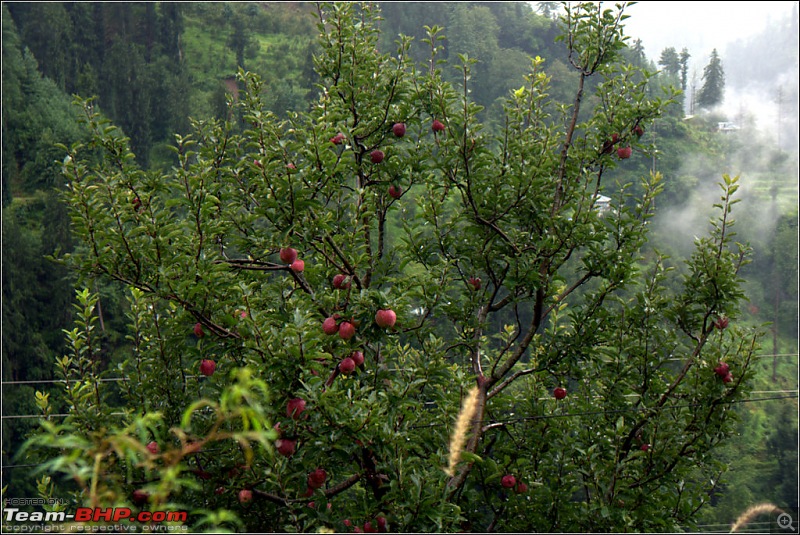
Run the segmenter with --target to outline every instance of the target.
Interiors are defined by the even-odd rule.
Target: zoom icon
[[[778,525],[782,530],[795,531],[793,523],[793,519],[788,513],[783,513],[778,516],[777,521]]]

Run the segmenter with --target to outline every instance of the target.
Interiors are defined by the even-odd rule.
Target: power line
[[[39,384],[63,384],[67,382],[79,382],[87,380],[85,379],[45,379],[41,380],[9,381],[3,381],[0,383],[2,386],[11,385]],[[768,354],[756,355],[751,358],[755,359],[781,357],[796,357],[800,356],[800,353],[777,353],[775,354]],[[129,381],[131,379],[127,377],[116,377],[112,378],[98,378],[94,381],[101,382]],[[683,361],[686,359],[676,358],[669,359],[665,359],[668,361]],[[196,378],[202,376],[191,375],[186,378]]]

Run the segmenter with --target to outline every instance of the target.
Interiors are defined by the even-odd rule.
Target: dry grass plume
[[[450,444],[449,465],[445,471],[450,477],[454,476],[456,466],[460,460],[462,451],[470,428],[470,424],[476,411],[479,391],[478,387],[473,387],[464,399],[461,410],[458,416],[455,427],[452,434]]]
[[[736,532],[760,515],[764,514],[783,513],[782,509],[770,503],[764,503],[752,506],[746,510],[736,519],[731,528],[730,533]]]

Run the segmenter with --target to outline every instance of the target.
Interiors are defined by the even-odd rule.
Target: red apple
[[[347,340],[351,339],[355,334],[355,327],[352,322],[347,321],[343,321],[339,326],[339,335],[341,339]]]
[[[339,145],[344,141],[345,137],[343,133],[339,132],[334,136],[330,139],[330,142],[336,145]]]
[[[370,155],[371,162],[374,164],[378,164],[382,162],[385,156],[384,152],[380,150],[376,149],[371,152]]]
[[[391,197],[395,199],[399,199],[402,195],[402,188],[398,186],[392,185],[390,185],[388,191],[388,192]]]
[[[561,387],[556,387],[553,392],[554,397],[558,400],[564,399],[567,395],[567,391],[565,388]]]
[[[278,453],[286,457],[289,457],[294,454],[296,447],[296,440],[284,439],[278,439],[275,443],[276,448]]]
[[[367,523],[366,521],[363,527],[364,533],[376,533],[378,532],[377,528],[373,527],[372,523],[368,521]]]
[[[351,286],[347,275],[343,274],[338,274],[333,277],[333,288],[338,289],[347,289]]]
[[[724,383],[729,383],[733,381],[733,377],[731,373],[729,372],[722,379]]]
[[[387,522],[386,518],[382,516],[378,516],[377,518],[376,516],[376,522],[378,526],[379,530],[383,531],[386,528]]]
[[[629,146],[625,147],[622,147],[618,148],[617,152],[619,159],[626,159],[631,157],[632,153],[632,148]]]
[[[307,479],[308,487],[312,489],[316,489],[322,487],[327,477],[327,474],[325,470],[319,467],[318,469],[310,473]]]
[[[469,277],[468,282],[474,289],[475,291],[480,290],[482,282],[481,278],[475,277]]]
[[[214,360],[208,359],[202,359],[200,365],[200,373],[205,376],[211,376],[215,373],[216,364]]]
[[[644,134],[644,130],[642,126],[638,125],[636,125],[634,129],[634,133],[638,136],[636,137],[640,137]]]
[[[194,326],[193,331],[195,335],[197,338],[201,338],[204,336],[204,332],[201,323],[197,322]]]
[[[640,446],[641,451],[648,451],[650,448],[651,447],[649,443],[645,443]]]
[[[143,207],[139,197],[135,197],[132,202],[133,207],[137,212],[141,212],[143,209]]]
[[[352,373],[355,369],[356,365],[353,359],[349,357],[346,357],[339,363],[338,368],[341,373],[346,374]]]
[[[288,401],[287,406],[286,413],[288,417],[295,419],[299,418],[301,413],[305,410],[306,406],[306,402],[301,398],[295,398]]]
[[[432,123],[432,130],[437,133],[445,130],[445,125],[441,122],[438,120],[434,120]]]
[[[253,494],[251,490],[247,489],[243,489],[239,491],[238,496],[239,502],[243,504],[251,501],[252,499]]]
[[[714,372],[719,376],[724,378],[724,377],[730,373],[729,370],[729,366],[728,364],[724,362],[720,362],[717,367],[714,368]]]
[[[281,261],[285,264],[291,264],[297,259],[298,253],[296,249],[289,247],[287,248],[281,248],[279,254]]]
[[[295,272],[299,273],[304,271],[304,261],[300,259],[297,259],[291,263],[290,269]]]
[[[348,519],[344,519],[342,522],[345,526],[350,527],[352,524],[352,522]]]
[[[715,327],[720,330],[724,330],[728,326],[729,322],[729,320],[726,316],[722,316],[718,318],[717,318],[714,323]]]
[[[148,492],[142,489],[138,489],[132,492],[132,500],[135,505],[141,506],[145,504],[149,501],[150,496]]]
[[[322,326],[323,332],[327,335],[332,335],[336,334],[339,330],[339,325],[334,317],[327,317],[323,322]]]
[[[350,356],[349,358],[354,361],[355,366],[361,366],[364,362],[364,356],[362,352],[360,351],[354,351]]]
[[[396,314],[393,310],[389,309],[382,309],[378,310],[375,316],[375,321],[378,326],[382,328],[390,328],[394,326],[396,322]]]
[[[528,491],[528,487],[525,483],[521,482],[518,482],[515,488],[515,493],[520,494],[524,493]]]
[[[404,123],[395,123],[392,128],[392,131],[396,137],[402,137],[405,135],[406,131],[406,127]]]
[[[153,441],[149,442],[146,447],[148,451],[152,454],[157,454],[159,451],[159,446],[157,442]]]
[[[502,477],[501,484],[504,488],[513,488],[517,483],[515,476],[509,474]]]

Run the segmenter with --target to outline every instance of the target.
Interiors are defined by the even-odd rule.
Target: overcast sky
[[[643,1],[628,7],[626,11],[631,17],[625,21],[625,34],[633,39],[641,38],[647,58],[657,61],[664,47],[674,47],[678,53],[685,47],[697,63],[692,67],[701,70],[706,65],[712,49],[716,48],[722,56],[728,43],[760,32],[772,22],[790,13],[798,1],[728,1],[722,2],[700,1]]]

